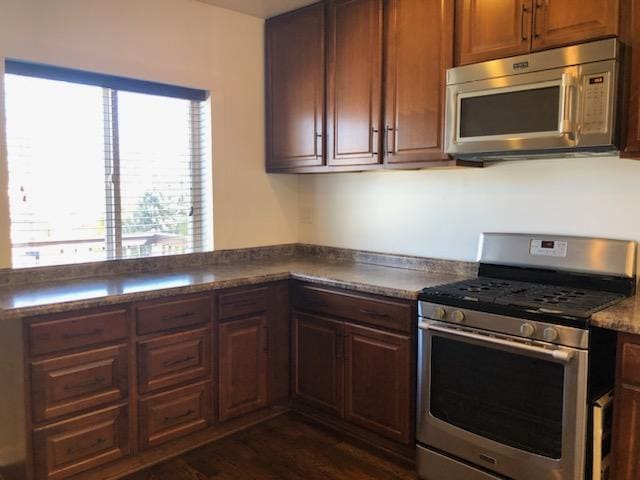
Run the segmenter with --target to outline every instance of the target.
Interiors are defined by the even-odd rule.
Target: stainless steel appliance
[[[621,56],[621,45],[615,38],[454,68],[447,71],[445,144],[446,152],[455,157],[468,160],[484,160],[494,158],[527,158],[540,156],[583,155],[587,152],[602,154],[619,151],[617,131],[618,82]]]
[[[591,314],[632,294],[635,290],[636,242],[561,236],[514,234],[483,234],[480,245],[480,265],[478,278],[425,289],[420,293],[419,307],[417,428],[418,474],[426,480],[480,480],[495,479],[532,480],[575,480],[589,478],[592,450],[586,446],[593,435],[591,403],[613,386],[616,333],[589,326]]]

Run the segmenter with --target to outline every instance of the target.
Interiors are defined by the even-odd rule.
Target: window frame
[[[106,260],[125,260],[123,244],[123,231],[120,160],[118,93],[122,91],[181,99],[189,101],[189,122],[190,136],[189,141],[191,210],[188,229],[191,253],[206,251],[206,236],[203,225],[208,218],[204,207],[209,203],[206,197],[207,189],[202,169],[205,161],[205,142],[200,136],[205,123],[203,106],[208,104],[209,91],[90,72],[8,59],[5,62],[5,74],[33,77],[56,81],[102,87],[103,107],[104,155],[105,238]],[[148,258],[158,255],[149,255],[135,258]],[[11,240],[12,259],[14,245]],[[60,265],[64,264],[53,263],[48,265]],[[79,264],[88,262],[72,262]]]

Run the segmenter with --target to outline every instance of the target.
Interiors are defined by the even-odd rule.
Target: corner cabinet
[[[300,10],[268,20],[266,31],[266,84],[267,170],[273,170],[319,166],[324,165],[324,145],[323,138],[324,126],[325,70],[324,52],[325,32],[325,8],[323,4],[315,4]]]
[[[453,0],[327,0],[266,21],[267,62],[267,172],[318,173],[456,165],[443,152],[444,98],[445,71],[453,64]]]
[[[461,65],[511,56],[618,35],[620,23],[619,12],[621,0],[456,0],[456,64]]]

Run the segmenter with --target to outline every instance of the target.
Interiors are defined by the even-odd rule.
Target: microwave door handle
[[[561,94],[560,105],[561,109],[560,114],[561,121],[560,128],[560,133],[563,135],[567,135],[574,139],[575,139],[575,134],[573,112],[573,106],[574,90],[576,81],[574,76],[568,73],[563,73],[561,83]]]
[[[423,330],[431,330],[437,332],[446,333],[455,336],[462,337],[483,342],[484,343],[511,348],[550,357],[555,360],[558,360],[564,363],[569,363],[574,356],[571,352],[560,350],[553,350],[526,344],[483,335],[435,325],[425,322],[419,322],[418,327]]]

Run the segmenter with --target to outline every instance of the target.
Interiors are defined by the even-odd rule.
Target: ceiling
[[[268,18],[278,14],[293,10],[300,7],[311,4],[318,0],[198,0],[202,2],[244,13],[262,18]]]

